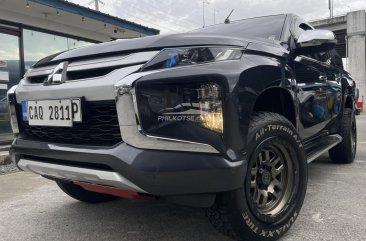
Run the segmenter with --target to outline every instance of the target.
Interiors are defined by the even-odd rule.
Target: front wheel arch
[[[296,114],[295,101],[292,94],[289,90],[279,87],[272,87],[267,89],[260,93],[255,102],[253,109],[253,113],[261,111],[273,112],[283,116],[290,121],[296,129],[297,124],[296,119]]]

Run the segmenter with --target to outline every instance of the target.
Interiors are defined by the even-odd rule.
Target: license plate
[[[35,101],[31,100],[22,102],[22,115],[23,121],[28,121],[30,126],[44,126],[67,127],[72,127],[74,122],[81,122],[82,120],[81,103],[80,99],[60,99],[58,100],[39,100]]]

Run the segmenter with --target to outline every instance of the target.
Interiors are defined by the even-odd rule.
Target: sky
[[[328,0],[106,0],[102,0],[104,4],[100,4],[100,11],[146,26],[161,30],[162,34],[186,31],[199,28],[203,26],[203,1],[205,2],[205,18],[206,26],[216,23],[222,23],[233,8],[234,10],[231,20],[281,13],[294,13],[308,20],[325,18],[329,16]],[[366,9],[366,0],[334,0],[334,16],[341,15],[347,12]],[[71,2],[87,7],[94,8],[93,0],[68,0]]]
[[[205,19],[206,27],[215,23],[222,23],[233,8],[234,10],[230,20],[241,19],[251,17],[282,13],[294,13],[308,20],[324,18],[329,17],[328,0],[102,0],[104,4],[100,4],[101,11],[142,25],[158,29],[164,34],[188,31],[203,27],[203,1],[205,1]],[[63,50],[68,49],[68,40],[61,37],[52,37],[32,31],[29,33],[25,33],[26,57],[27,60],[37,60],[49,54]],[[366,9],[366,0],[334,0],[334,12],[335,16],[351,11]],[[19,56],[17,42],[4,39],[4,35],[0,35],[2,42],[0,49],[0,58],[5,59],[15,59]],[[93,0],[68,0],[71,2],[87,7],[94,8]],[[28,44],[29,42],[38,44]]]

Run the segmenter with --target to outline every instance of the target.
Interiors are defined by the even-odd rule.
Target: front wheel
[[[219,194],[213,207],[209,208],[206,213],[212,224],[221,232],[239,240],[276,240],[286,233],[293,224],[297,217],[302,206],[305,195],[307,184],[307,166],[302,144],[296,130],[290,122],[282,116],[274,113],[264,112],[259,112],[254,115],[249,128],[250,132],[248,136],[249,154],[249,161],[245,181],[240,189]]]

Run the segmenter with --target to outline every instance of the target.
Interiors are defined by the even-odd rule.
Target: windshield
[[[229,24],[221,24],[208,27],[196,30],[193,32],[199,32],[217,34],[241,38],[246,37],[257,37],[278,40],[280,40],[281,34],[283,28],[286,15],[276,15],[270,16],[260,17],[234,21]]]

